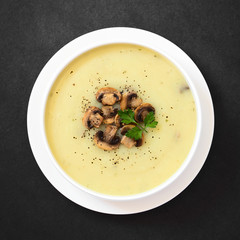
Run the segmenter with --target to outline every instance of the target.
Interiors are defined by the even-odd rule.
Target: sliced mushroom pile
[[[94,106],[91,106],[86,112],[83,118],[83,125],[88,129],[94,128],[99,128],[101,124],[105,124],[106,126],[104,131],[97,131],[94,137],[94,143],[100,148],[108,151],[116,149],[122,144],[128,148],[134,147],[141,147],[144,141],[144,136],[142,133],[142,138],[138,140],[135,140],[126,136],[125,137],[126,132],[136,126],[132,124],[124,125],[123,124],[118,113],[119,108],[112,106],[115,104],[120,102],[120,110],[131,109],[134,111],[134,117],[137,122],[142,122],[149,112],[155,112],[155,110],[151,104],[147,103],[142,103],[142,99],[138,97],[137,93],[132,91],[121,94],[117,89],[109,87],[105,87],[97,90],[96,97],[97,101],[103,104],[101,109]],[[118,129],[120,129],[121,137],[117,136]]]

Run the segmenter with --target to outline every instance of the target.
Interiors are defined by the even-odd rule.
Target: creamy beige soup
[[[176,172],[188,155],[194,139],[196,127],[196,106],[191,92],[183,76],[176,66],[163,56],[153,50],[140,46],[128,44],[113,44],[96,48],[81,55],[69,64],[58,76],[51,90],[47,101],[45,115],[45,129],[50,148],[56,160],[63,170],[73,179],[80,184],[92,190],[109,195],[128,195],[140,193],[151,189],[161,184]],[[117,150],[107,151],[98,148],[93,141],[93,137],[98,129],[87,130],[82,123],[82,118],[88,106],[96,106],[101,108],[101,104],[96,101],[95,94],[97,90],[108,85],[121,91],[128,89],[136,91],[143,101],[152,104],[156,110],[157,127],[149,130],[145,137],[145,142],[140,148],[134,147],[129,149],[122,145]]]

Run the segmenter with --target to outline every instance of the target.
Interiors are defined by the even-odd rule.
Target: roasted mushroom
[[[124,94],[123,94],[120,104],[121,111],[122,110],[129,108],[134,109],[138,107],[142,102],[142,99],[138,97],[137,93],[133,92],[128,92]]]
[[[155,109],[151,104],[147,103],[144,103],[142,104],[135,109],[134,113],[134,117],[137,122],[143,122],[145,118],[148,114],[150,112],[154,112],[155,114]]]
[[[116,108],[111,107],[113,106],[103,106],[102,109],[104,119],[103,122],[105,124],[113,124],[115,121],[115,116],[117,115],[118,109]]]
[[[104,105],[112,106],[113,105],[117,102],[121,100],[121,93],[117,90],[114,88],[108,87],[104,87],[106,88],[102,88],[97,91],[96,96],[97,101],[103,104]]]
[[[124,125],[123,124],[119,115],[118,113],[115,117],[114,122],[117,127],[120,128]]]
[[[131,148],[136,145],[136,141],[133,139],[126,136],[123,136],[121,140],[121,142],[125,147],[130,148]]]
[[[142,133],[142,138],[138,140],[135,140],[124,135],[126,134],[128,130],[129,130],[136,126],[134,125],[128,124],[130,125],[125,125],[121,130],[121,134],[125,136],[122,137],[121,143],[127,147],[128,148],[130,148],[134,146],[138,147],[142,146],[144,140],[144,136]]]
[[[115,136],[117,132],[118,128],[116,126],[112,125],[107,125],[104,132],[104,136],[103,136],[105,141],[107,142],[111,142]]]
[[[116,126],[111,125],[107,125],[107,126],[104,132],[103,131],[99,131],[95,134],[94,139],[95,144],[100,148],[104,150],[110,151],[118,148],[121,140],[119,136],[116,136],[117,128]]]
[[[88,129],[90,129],[94,127],[98,128],[101,124],[103,120],[103,114],[101,110],[98,108],[93,106],[89,108],[84,115],[83,119],[82,120],[84,126]]]

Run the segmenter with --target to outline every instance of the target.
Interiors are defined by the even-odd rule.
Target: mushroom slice
[[[136,141],[133,139],[126,136],[123,136],[121,140],[121,143],[128,148],[131,148],[136,145]]]
[[[124,94],[123,94],[120,104],[121,111],[122,110],[129,108],[133,109],[137,108],[141,103],[142,105],[142,99],[138,97],[137,93],[135,92],[128,92]]]
[[[101,124],[103,120],[103,116],[102,110],[96,107],[93,106],[89,108],[84,115],[82,121],[84,126],[88,129],[90,129],[94,127],[98,128]]]
[[[123,126],[122,121],[121,123],[121,119],[118,113],[115,117],[114,121],[115,125],[119,128]]]
[[[137,140],[136,141],[136,145],[134,146],[138,147],[142,146],[144,142],[144,135],[142,132],[142,138]]]
[[[138,140],[135,140],[124,135],[126,134],[128,130],[129,130],[136,126],[134,125],[128,124],[130,125],[125,125],[121,130],[121,134],[125,136],[122,137],[121,143],[127,147],[130,148],[134,146],[138,147],[142,146],[142,145],[144,141],[144,136],[142,133],[142,138]]]
[[[103,137],[106,142],[111,142],[115,136],[117,132],[118,128],[116,126],[112,125],[107,125],[105,131],[104,130],[104,135]]]
[[[145,118],[148,114],[150,112],[154,112],[155,114],[155,109],[151,104],[147,103],[144,103],[142,104],[135,109],[134,113],[134,117],[137,122],[143,122]]]
[[[94,137],[94,141],[96,145],[100,148],[104,150],[110,151],[118,148],[120,144],[121,139],[120,138],[119,136],[114,136],[114,137],[110,142],[106,142],[104,138],[104,134],[103,131],[98,131],[95,135]]]
[[[115,116],[116,116],[118,109],[116,108],[111,107],[113,106],[103,106],[102,109],[104,119],[103,122],[105,124],[113,124],[115,120]]]
[[[117,90],[114,88],[108,87],[104,87],[106,88],[102,88],[97,91],[96,96],[97,101],[103,104],[103,105],[107,105],[109,106],[113,105],[117,102],[121,100],[121,93]]]

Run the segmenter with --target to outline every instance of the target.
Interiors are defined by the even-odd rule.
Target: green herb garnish
[[[143,130],[139,129],[137,126],[127,131],[127,133],[125,134],[127,137],[134,138],[136,140],[141,139],[142,137],[142,131]]]
[[[147,116],[146,116],[144,120],[145,128],[149,127],[151,128],[155,128],[157,126],[158,122],[156,120],[155,122],[155,117],[153,112],[149,112]]]
[[[155,121],[155,117],[153,112],[149,112],[147,116],[145,117],[144,121],[144,125],[142,125],[134,120],[134,112],[130,109],[128,109],[123,111],[119,109],[118,113],[120,117],[122,123],[128,124],[133,123],[137,125],[137,126],[127,131],[126,136],[133,139],[138,140],[142,138],[142,135],[143,131],[147,132],[146,128],[155,128],[159,122]]]
[[[130,109],[129,109],[122,111],[123,110],[119,110],[118,113],[121,119],[121,122],[126,124],[135,123],[136,123],[135,119],[134,118],[134,112]]]

